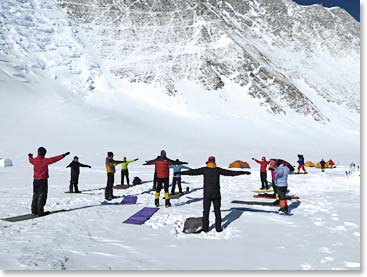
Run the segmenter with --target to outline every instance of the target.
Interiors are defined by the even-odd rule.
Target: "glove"
[[[246,176],[247,175],[250,175],[252,173],[248,171],[245,171]]]
[[[63,153],[64,157],[70,154],[70,152],[66,152],[64,155]]]
[[[137,158],[134,160],[137,161],[139,159]]]
[[[29,153],[28,156],[31,157],[34,155],[31,153]]]
[[[253,157],[252,160],[255,160]]]
[[[87,167],[91,168],[93,167],[89,166]]]

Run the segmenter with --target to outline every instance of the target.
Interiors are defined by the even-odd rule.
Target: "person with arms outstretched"
[[[236,176],[246,174],[248,175],[252,173],[245,171],[234,171],[221,168],[216,166],[216,161],[214,156],[210,156],[206,162],[206,166],[196,169],[191,169],[186,171],[182,171],[180,175],[203,175],[203,184],[204,188],[203,191],[204,196],[203,199],[203,212],[202,229],[205,233],[209,231],[209,216],[211,203],[213,203],[215,216],[215,227],[217,232],[222,232],[222,221],[220,208],[221,206],[220,179],[220,175],[227,176]]]
[[[256,163],[260,164],[260,171],[261,187],[260,189],[262,190],[267,189],[265,190],[269,189],[268,185],[267,176],[267,166],[269,163],[269,161],[267,161],[265,156],[263,156],[261,160],[261,161],[254,158],[252,158]]]
[[[69,192],[72,193],[73,193],[73,187],[75,193],[80,193],[78,186],[79,177],[80,171],[80,167],[86,167],[91,168],[91,166],[90,165],[86,165],[79,162],[79,159],[76,155],[73,159],[73,160],[67,167],[67,168],[71,168],[71,176],[69,188]]]
[[[124,157],[122,162],[121,165],[121,185],[124,185],[124,177],[126,177],[127,185],[130,185],[129,178],[128,164],[129,164],[138,160],[138,158],[137,158],[133,160],[128,160],[126,159],[128,158]]]
[[[124,161],[117,161],[113,159],[114,155],[113,152],[108,152],[105,161],[106,170],[107,174],[107,182],[105,192],[105,199],[109,201],[113,199],[114,198],[113,193],[114,175],[116,171],[115,166],[123,162]]]
[[[169,166],[175,164],[175,161],[174,161],[170,159],[166,156],[166,151],[162,150],[160,154],[160,156],[153,160],[148,161],[143,165],[155,165],[155,170],[157,177],[157,185],[155,195],[155,206],[157,207],[159,206],[159,202],[160,192],[163,186],[165,193],[165,204],[166,208],[171,206],[170,200],[169,187]]]
[[[37,152],[39,153],[35,159],[32,153],[29,153],[28,156],[29,161],[33,166],[34,179],[33,184],[33,194],[31,210],[33,215],[40,216],[46,215],[50,212],[44,212],[44,207],[46,203],[47,199],[48,189],[48,177],[49,179],[48,165],[58,162],[66,156],[70,154],[70,152],[67,152],[64,154],[48,158],[45,158],[47,151],[45,147],[39,147]]]
[[[173,175],[172,184],[171,195],[175,194],[175,188],[176,184],[178,185],[179,193],[179,194],[183,194],[181,183],[181,170],[184,169],[191,169],[191,168],[182,164],[178,164],[180,162],[179,159],[174,160],[177,164],[168,166],[171,169],[173,169]]]

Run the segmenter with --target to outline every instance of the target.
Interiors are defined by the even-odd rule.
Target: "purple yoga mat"
[[[122,201],[121,204],[136,204],[137,200],[137,196],[125,196]]]
[[[144,222],[150,218],[155,212],[159,210],[159,208],[153,208],[145,207],[139,211],[123,222],[124,223],[131,224],[135,224],[139,225],[144,224]]]

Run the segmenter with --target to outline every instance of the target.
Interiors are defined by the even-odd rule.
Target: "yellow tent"
[[[315,167],[315,164],[311,161],[307,161],[305,164],[306,167]]]
[[[231,163],[230,162],[229,168],[250,168],[249,164],[247,162],[243,162],[243,161],[238,160],[236,161],[235,161]]]

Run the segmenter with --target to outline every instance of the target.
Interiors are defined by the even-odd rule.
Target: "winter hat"
[[[166,151],[165,150],[161,150],[160,156],[163,158],[167,157],[166,156]]]
[[[47,151],[44,147],[39,147],[37,151],[39,156],[43,156],[44,157],[46,155]]]
[[[109,152],[108,151],[107,156],[110,157],[114,156],[113,152]]]
[[[74,158],[74,160],[78,160],[78,156],[74,156],[73,160]]]
[[[207,161],[206,164],[211,163],[215,163],[215,157],[213,156],[209,156]]]

